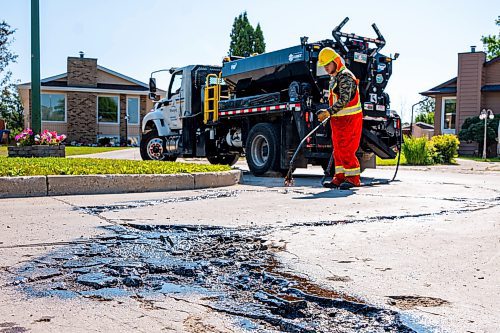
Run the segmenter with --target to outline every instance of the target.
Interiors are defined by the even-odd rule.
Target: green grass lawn
[[[376,164],[379,166],[396,166],[397,162],[397,157],[394,159],[382,159],[377,156],[376,159]],[[400,164],[401,165],[406,165],[407,163],[406,159],[404,155],[401,155]]]
[[[108,159],[62,158],[6,158],[0,158],[0,176],[22,176],[45,175],[78,175],[101,174],[171,174],[184,173],[203,172],[226,171],[232,169],[228,166],[203,164],[196,164],[173,162],[147,161],[117,160]]]
[[[473,161],[484,162],[500,162],[500,157],[488,158],[485,161],[483,158],[479,157],[461,156],[457,157],[461,159],[475,160]]]
[[[84,146],[78,147],[68,146],[65,148],[66,154],[66,156],[82,155],[99,153],[118,150],[128,149],[130,148],[124,147],[88,147]],[[0,146],[0,156],[7,156],[7,147],[5,146]]]

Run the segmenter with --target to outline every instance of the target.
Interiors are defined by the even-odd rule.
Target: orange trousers
[[[359,147],[362,131],[363,114],[360,112],[356,114],[336,117],[331,117],[330,121],[332,137],[335,172],[335,177],[340,180],[343,180],[346,176],[348,180],[352,180],[356,183],[359,183],[360,175],[360,165],[355,153]]]

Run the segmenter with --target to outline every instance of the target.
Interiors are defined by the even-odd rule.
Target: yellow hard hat
[[[327,65],[334,60],[339,57],[338,53],[330,47],[325,47],[319,53],[317,65],[320,67],[326,66]]]

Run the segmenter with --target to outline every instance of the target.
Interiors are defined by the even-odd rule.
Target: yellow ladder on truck
[[[220,75],[212,74],[207,75],[206,80],[204,92],[204,124],[216,122],[218,121],[219,102],[221,98],[221,84],[222,80],[221,77],[221,73],[218,74]]]

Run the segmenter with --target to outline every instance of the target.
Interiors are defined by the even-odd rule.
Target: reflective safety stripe
[[[344,173],[345,170],[343,166],[335,166],[335,173]]]
[[[348,102],[346,106],[341,110],[333,114],[332,113],[332,117],[338,117],[352,115],[362,112],[362,107],[360,101],[359,91],[359,87],[357,85],[356,90],[355,95],[352,100]],[[336,85],[329,90],[329,103],[330,107],[337,101],[339,97],[333,90]],[[359,85],[359,81],[351,71],[344,67],[338,72],[345,72],[349,74],[356,82],[356,84]]]
[[[332,114],[332,117],[338,117],[351,115],[356,114],[362,112],[362,108],[360,103],[359,105],[353,106],[354,107],[345,108],[341,110],[336,113]]]
[[[348,176],[353,176],[360,175],[360,169],[359,167],[357,168],[349,169],[345,169],[345,175]]]

